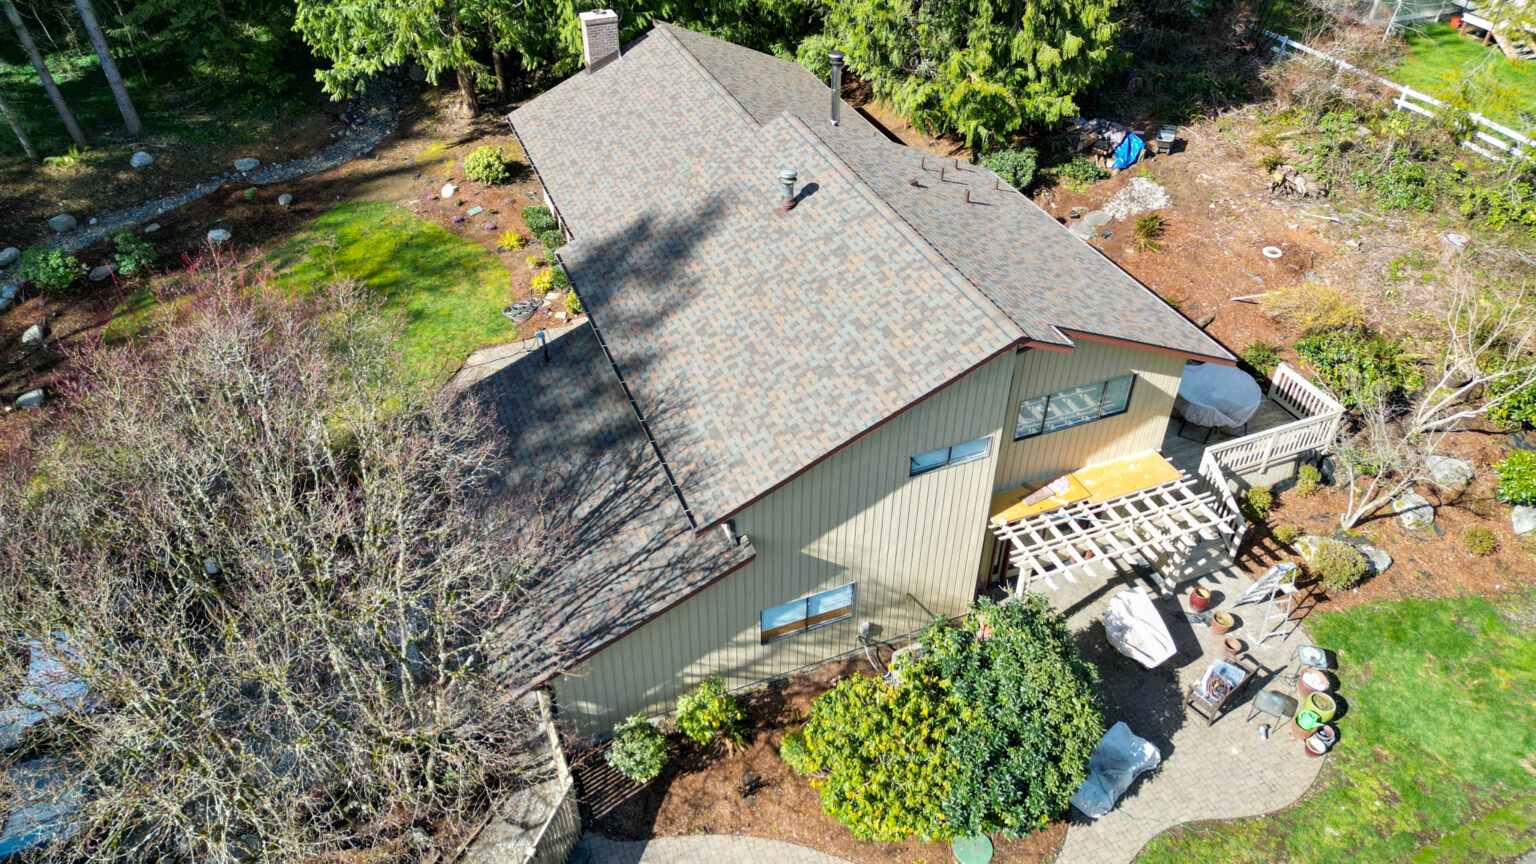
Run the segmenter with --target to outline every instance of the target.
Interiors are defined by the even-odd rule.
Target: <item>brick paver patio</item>
[[[647,842],[620,842],[589,833],[581,839],[571,860],[572,864],[582,861],[583,854],[587,855],[587,864],[849,864],[844,860],[793,844],[751,837],[727,835],[708,835],[662,838]]]
[[[1153,742],[1163,754],[1162,765],[1135,782],[1113,812],[1092,823],[1075,813],[1057,864],[1117,864],[1131,861],[1148,841],[1165,829],[1187,821],[1255,815],[1283,808],[1306,792],[1327,758],[1308,758],[1287,727],[1263,714],[1246,723],[1252,697],[1262,689],[1275,689],[1295,697],[1295,688],[1278,677],[1294,673],[1294,648],[1307,642],[1305,631],[1294,627],[1260,645],[1256,642],[1265,609],[1261,603],[1235,608],[1239,626],[1227,635],[1242,639],[1262,669],[1211,728],[1184,708],[1181,700],[1187,686],[1202,675],[1212,659],[1222,657],[1221,638],[1204,625],[1187,623],[1182,616],[1188,591],[1200,584],[1210,588],[1215,596],[1208,611],[1230,610],[1250,584],[1247,577],[1231,569],[1182,585],[1178,596],[1156,601],[1179,649],[1177,654],[1152,671],[1117,652],[1105,639],[1102,616],[1110,595],[1143,582],[1127,574],[1108,579],[1089,577],[1046,594],[1056,608],[1066,613],[1084,654],[1100,668],[1107,701],[1107,723],[1124,720],[1134,733]],[[1258,740],[1258,727],[1263,721],[1273,724],[1269,740]]]

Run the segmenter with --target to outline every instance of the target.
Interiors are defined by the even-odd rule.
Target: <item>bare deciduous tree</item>
[[[201,274],[214,281],[164,336],[146,346],[88,352],[67,416],[34,478],[0,488],[0,530],[9,550],[0,559],[0,636],[8,647],[67,638],[72,652],[65,665],[95,693],[95,707],[64,712],[29,729],[17,750],[0,754],[0,767],[28,754],[53,753],[70,758],[84,793],[73,838],[44,847],[42,856],[58,861],[298,861],[357,855],[373,860],[417,859],[451,844],[497,788],[519,780],[521,749],[535,722],[512,696],[516,683],[487,675],[496,624],[515,604],[535,602],[519,585],[561,541],[539,508],[496,505],[512,499],[498,487],[496,447],[476,406],[399,381],[392,346],[396,328],[344,285],[318,301],[283,298],[248,285],[227,265]],[[25,671],[14,655],[4,665],[0,694],[14,695]]]

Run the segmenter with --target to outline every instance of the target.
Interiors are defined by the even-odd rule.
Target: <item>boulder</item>
[[[1536,506],[1517,506],[1513,508],[1511,516],[1512,526],[1515,534],[1521,536],[1529,536],[1536,532]]]
[[[20,250],[16,247],[7,247],[0,251],[0,267],[8,266],[20,258]]]
[[[162,226],[156,222],[150,224],[143,229],[143,234],[152,234],[160,230]]]
[[[293,200],[293,195],[286,193],[279,196],[278,201],[279,205],[285,207],[289,206]]]
[[[16,409],[22,409],[37,408],[42,405],[44,397],[44,390],[40,388],[25,392],[16,402]]]
[[[49,219],[48,223],[51,229],[58,233],[65,233],[77,227],[79,221],[73,216],[65,212]]]
[[[1402,527],[1409,530],[1420,530],[1431,527],[1435,522],[1434,509],[1428,500],[1414,492],[1409,491],[1394,499],[1392,505]]]
[[[1379,576],[1386,572],[1394,561],[1386,551],[1370,545],[1362,545],[1357,548],[1366,559],[1371,568],[1373,575]]]
[[[260,165],[260,160],[252,157],[247,157],[235,160],[234,165],[235,170],[239,172],[246,172],[254,170]]]
[[[217,244],[229,241],[233,235],[226,229],[219,228],[210,230],[207,234],[207,239],[209,243]]]
[[[143,151],[138,151],[131,156],[130,163],[131,167],[136,169],[146,167],[150,165],[155,161],[153,156]]]
[[[1426,458],[1426,464],[1434,481],[1441,486],[1452,489],[1461,489],[1469,485],[1475,477],[1473,466],[1462,460],[1440,455],[1432,455]]]
[[[96,267],[91,270],[88,275],[89,280],[96,282],[104,281],[112,275],[113,271],[113,267],[107,264],[103,264]]]
[[[15,283],[8,283],[10,284],[0,285],[0,299],[7,300],[14,300],[19,292],[19,285]]]
[[[443,199],[451,199],[456,193],[459,188],[450,182],[445,184],[440,190],[440,194]]]
[[[41,324],[33,324],[24,331],[21,341],[23,345],[34,344],[42,342],[44,335],[43,329]]]

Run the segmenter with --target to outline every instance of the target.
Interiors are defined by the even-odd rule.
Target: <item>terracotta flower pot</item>
[[[1314,737],[1308,737],[1303,745],[1307,756],[1315,758],[1323,756],[1328,751],[1328,746]]]
[[[1290,725],[1293,738],[1297,740],[1303,740],[1311,736],[1318,729],[1317,725],[1310,726],[1304,726],[1300,723],[1306,711],[1298,710]]]
[[[1198,613],[1204,610],[1209,604],[1211,597],[1211,593],[1209,589],[1200,585],[1194,589],[1189,596],[1188,602],[1191,610]]]
[[[1236,618],[1230,612],[1218,612],[1212,617],[1211,629],[1215,634],[1220,635],[1227,633],[1236,626]]]
[[[1245,645],[1242,640],[1235,637],[1228,637],[1223,640],[1223,648],[1225,656],[1229,660],[1233,659],[1243,652]]]
[[[1303,699],[1315,692],[1327,692],[1332,688],[1326,672],[1320,669],[1305,666],[1298,675],[1297,680],[1298,692]]]

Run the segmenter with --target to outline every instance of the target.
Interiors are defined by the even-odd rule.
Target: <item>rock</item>
[[[231,232],[225,229],[212,229],[207,234],[207,238],[208,242],[216,244],[225,242],[230,240],[232,236]]]
[[[1207,328],[1215,321],[1216,317],[1215,313],[1210,313],[1199,318],[1196,322],[1197,326],[1203,329]]]
[[[49,227],[58,233],[65,233],[77,227],[78,221],[75,217],[66,213],[57,215],[48,220]]]
[[[0,251],[0,267],[6,266],[18,260],[21,251],[16,247],[8,247]]]
[[[234,165],[235,170],[239,172],[246,172],[254,170],[260,165],[260,160],[252,157],[247,157],[235,160]]]
[[[88,225],[95,226],[98,222],[98,218],[93,217],[88,220]]]
[[[279,196],[278,201],[279,205],[285,207],[289,206],[293,200],[293,195],[286,193]]]
[[[453,197],[459,188],[450,182],[445,184],[440,191],[440,196],[444,199],[449,199]]]
[[[138,151],[131,156],[130,163],[131,167],[136,169],[146,167],[150,165],[155,161],[153,156],[143,151]]]
[[[39,343],[43,340],[44,335],[42,325],[40,324],[33,324],[24,331],[21,341],[23,345]]]
[[[143,229],[143,234],[151,234],[161,230],[162,226],[157,222],[150,224]]]
[[[1397,514],[1402,527],[1409,530],[1420,530],[1432,526],[1436,520],[1432,505],[1422,496],[1410,491],[1393,500],[1393,511]]]
[[[1110,222],[1112,218],[1109,213],[1102,210],[1096,210],[1089,212],[1082,221],[1094,228],[1102,227]]]
[[[1073,234],[1085,240],[1092,237],[1095,233],[1094,226],[1082,221],[1072,223],[1070,229]]]
[[[411,81],[418,83],[425,81],[427,77],[427,72],[424,67],[418,64],[412,64],[408,69],[408,76]]]
[[[96,267],[91,270],[88,275],[89,280],[96,282],[104,281],[112,275],[113,271],[113,267],[107,264],[103,264]]]
[[[1452,232],[1442,236],[1441,241],[1441,245],[1449,251],[1453,253],[1458,253],[1465,250],[1469,244],[1471,239],[1468,235]]]
[[[1310,561],[1313,557],[1317,546],[1322,542],[1324,538],[1313,535],[1306,535],[1299,538],[1294,542],[1293,547],[1301,558],[1305,561]]]
[[[0,297],[0,311],[3,311],[12,305],[12,299],[7,297]]]
[[[1386,572],[1393,562],[1391,556],[1385,551],[1370,545],[1362,545],[1357,548],[1366,559],[1372,570],[1373,575],[1379,576]]]
[[[14,283],[0,286],[0,299],[9,300],[14,300],[19,291],[19,285]]]
[[[27,392],[17,399],[15,405],[18,410],[37,408],[42,405],[44,397],[44,389],[38,388]]]
[[[1512,509],[1511,519],[1514,533],[1520,536],[1529,536],[1536,532],[1536,506],[1517,506]]]
[[[1475,476],[1473,466],[1462,460],[1440,455],[1431,455],[1425,460],[1434,481],[1441,486],[1453,489],[1464,488],[1472,482]]]

